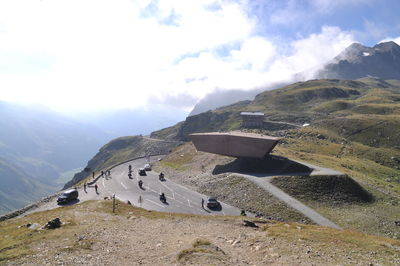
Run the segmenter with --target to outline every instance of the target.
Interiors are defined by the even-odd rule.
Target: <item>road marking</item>
[[[120,182],[123,187],[127,190],[129,188],[125,185],[124,184],[122,181]]]
[[[153,201],[148,199],[143,199],[146,201],[148,201],[158,206],[165,208],[166,207],[162,205]]]
[[[106,188],[105,185],[104,180],[103,178],[102,183],[103,187]]]
[[[160,182],[162,186],[166,187],[166,188],[172,192],[174,191],[162,182]]]
[[[174,199],[175,201],[181,203],[183,205],[185,205],[184,202]]]
[[[188,199],[186,197],[176,192],[174,193],[176,194],[184,199]]]

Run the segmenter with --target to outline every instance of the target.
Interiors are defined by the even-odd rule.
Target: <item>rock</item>
[[[243,220],[244,224],[243,225],[247,227],[253,227],[258,228],[258,227],[254,222],[246,220]]]
[[[44,227],[48,229],[53,229],[61,227],[61,222],[59,218],[55,218],[55,219],[49,221]]]
[[[234,242],[230,245],[234,246],[239,243],[240,243],[240,240],[237,240],[233,241]]]

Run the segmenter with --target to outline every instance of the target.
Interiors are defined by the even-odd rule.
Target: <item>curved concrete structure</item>
[[[189,136],[198,151],[213,153],[223,155],[235,157],[243,157],[262,158],[269,154],[279,141],[279,138],[272,137],[253,133],[233,132],[225,133],[211,132],[209,133],[198,133],[190,134]]]

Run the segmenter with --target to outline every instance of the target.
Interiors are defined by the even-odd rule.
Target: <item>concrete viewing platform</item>
[[[210,132],[208,133],[198,133],[190,134],[189,136],[198,151],[213,153],[227,156],[238,157],[263,158],[269,154],[277,144],[279,142],[280,138],[273,137],[254,133],[234,132],[228,132],[224,133],[218,132]]]

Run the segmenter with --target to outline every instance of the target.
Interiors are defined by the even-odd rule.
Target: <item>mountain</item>
[[[92,157],[102,144],[110,138],[107,134],[95,127],[76,122],[49,109],[39,106],[27,106],[3,102],[0,102],[0,158],[6,159],[8,163],[1,164],[0,178],[1,182],[0,193],[5,196],[0,199],[0,203],[4,204],[3,199],[7,199],[9,208],[19,208],[33,199],[46,195],[60,188],[56,181],[63,172],[81,167]],[[30,182],[21,182],[25,186],[12,186],[11,182],[24,178]],[[44,184],[48,190],[36,189]],[[14,200],[14,204],[9,203],[10,199]],[[9,187],[14,187],[10,191]]]
[[[247,100],[253,100],[256,95],[266,90],[270,90],[275,89],[282,86],[287,85],[286,83],[278,83],[280,84],[275,84],[254,89],[248,90],[232,89],[228,90],[224,90],[218,89],[208,94],[201,99],[194,107],[188,116],[192,116],[208,111],[225,106],[230,105],[237,102]]]
[[[378,44],[373,47],[367,47],[355,42],[347,48],[321,69],[316,75],[317,78],[355,79],[370,76],[377,77],[381,79],[400,79],[400,46],[392,41],[389,42],[383,42]]]
[[[255,89],[247,91],[239,90],[217,90],[213,92],[208,94],[197,103],[192,110],[189,115],[190,116],[196,115],[208,111],[213,110],[222,106],[227,105],[240,101],[247,100],[251,100],[258,94],[264,90],[262,89]]]
[[[335,79],[352,80],[370,76],[385,80],[392,79],[400,80],[400,47],[394,41],[380,43],[371,48],[362,45],[358,43],[353,43],[333,59],[316,72],[313,78],[320,79],[330,78]],[[259,89],[246,91],[237,89],[235,90],[218,90],[207,95],[197,103],[189,115],[190,116],[198,114],[237,102],[243,100],[252,100],[256,94],[266,90],[270,90],[290,84],[288,83],[281,83]],[[308,76],[303,73],[298,73],[292,78],[292,82],[299,81],[303,81]]]
[[[50,185],[40,181],[25,172],[22,168],[3,158],[0,158],[0,176],[1,180],[0,199],[0,213],[4,213],[14,209],[19,208],[25,205],[29,202],[36,200],[41,197],[50,194],[48,193],[55,190],[54,185]]]
[[[282,125],[295,126],[300,127],[307,122],[318,129],[327,131],[331,134],[346,141],[353,141],[364,145],[369,152],[363,155],[374,161],[397,170],[397,159],[390,158],[400,158],[400,148],[397,137],[400,133],[400,87],[398,81],[384,80],[373,78],[365,78],[358,80],[340,80],[336,79],[316,80],[295,83],[278,89],[264,92],[257,95],[253,101],[242,104],[228,106],[189,117],[184,121],[174,126],[151,133],[151,137],[178,140],[188,140],[188,134],[199,132],[216,131],[247,130],[241,126],[240,111],[260,111],[266,114],[264,125],[260,130],[272,134],[271,132],[280,132]]]
[[[252,101],[245,101],[189,117],[174,126],[153,132],[150,138],[140,136],[119,138],[105,145],[87,166],[97,171],[147,152],[147,147],[158,148],[162,145],[159,139],[173,140],[166,150],[174,148],[167,156],[153,165],[154,171],[165,173],[170,179],[196,190],[207,195],[213,195],[238,207],[267,214],[272,219],[280,218],[286,221],[302,220],[302,218],[284,208],[277,201],[273,204],[264,201],[267,197],[258,193],[258,187],[232,174],[238,171],[247,173],[282,165],[295,173],[299,171],[289,162],[307,163],[335,170],[346,175],[331,175],[321,174],[298,176],[273,177],[271,182],[290,195],[299,199],[343,228],[395,238],[399,237],[396,223],[400,209],[400,148],[398,138],[400,134],[400,82],[395,80],[384,80],[370,77],[356,80],[325,79],[300,82],[258,94]],[[232,158],[197,151],[191,142],[179,144],[173,141],[187,141],[189,133],[213,131],[229,131],[238,130],[275,136],[281,138],[270,157],[258,161],[245,158]],[[263,127],[252,129],[241,127],[240,111],[260,111],[266,114]],[[67,186],[82,183],[89,173],[81,172]]]

